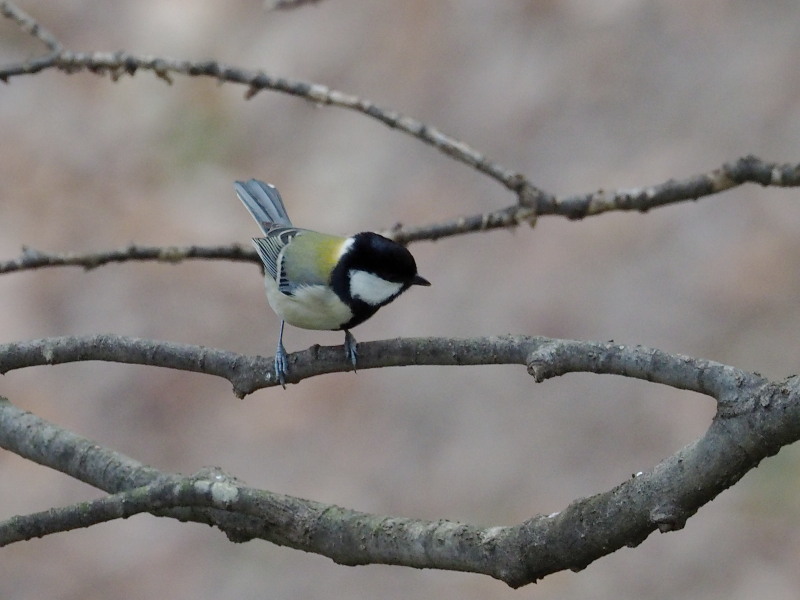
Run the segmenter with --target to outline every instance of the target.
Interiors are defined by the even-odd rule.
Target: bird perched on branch
[[[254,179],[245,182],[237,181],[234,185],[237,195],[261,228],[264,237],[253,238],[254,245],[264,265],[266,294],[270,306],[281,319],[279,338],[274,363],[276,377],[284,388],[288,367],[288,357],[282,341],[285,322],[300,328],[319,330],[345,330],[344,348],[346,357],[355,368],[357,361],[357,342],[349,330],[374,315],[379,308],[389,303],[413,285],[430,286],[429,282],[418,274],[415,259],[404,246],[374,232],[361,232],[349,237],[333,236],[295,227],[291,223],[278,190],[273,185]]]

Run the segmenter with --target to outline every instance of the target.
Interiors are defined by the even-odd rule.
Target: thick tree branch
[[[69,531],[119,519],[124,519],[145,512],[151,513],[173,508],[205,507],[221,510],[233,510],[245,514],[253,512],[252,503],[235,502],[243,495],[238,488],[225,481],[217,481],[200,477],[179,479],[160,476],[157,482],[89,501],[21,516],[15,516],[0,523],[0,547],[15,543],[56,533]]]
[[[538,381],[576,371],[632,377],[710,395],[718,400],[718,412],[705,435],[649,471],[644,471],[604,493],[576,501],[557,514],[533,517],[520,525],[487,528],[448,521],[429,521],[374,515],[246,487],[214,470],[188,478],[154,469],[55,426],[0,399],[0,446],[113,494],[106,498],[0,522],[0,545],[144,512],[217,526],[236,542],[257,538],[330,557],[343,565],[388,564],[484,573],[517,587],[564,569],[577,570],[624,546],[635,546],[654,531],[679,530],[696,511],[784,445],[800,440],[800,382],[796,377],[778,383],[726,365],[641,347],[518,336],[460,340],[439,338],[401,339],[359,344],[360,369],[417,364],[442,365],[521,364]],[[800,185],[799,165],[770,163],[750,155],[705,174],[648,187],[559,198],[537,189],[527,178],[492,161],[473,148],[427,125],[371,102],[315,83],[289,80],[212,61],[193,62],[124,53],[77,53],[65,51],[55,37],[11,2],[0,0],[0,14],[46,45],[49,53],[26,62],[0,67],[0,80],[53,68],[69,73],[85,70],[118,78],[144,68],[169,82],[173,75],[203,76],[247,86],[247,98],[268,89],[355,111],[406,133],[503,184],[517,195],[517,203],[501,210],[417,228],[397,228],[390,233],[399,241],[407,242],[535,222],[538,215],[559,215],[577,219],[614,210],[642,210],[706,196],[749,182],[778,187]],[[240,397],[272,384],[272,358],[244,356],[210,348],[106,335],[46,339],[0,345],[0,373],[29,366],[89,360],[101,360],[166,367],[225,377]],[[219,248],[130,248],[86,255],[49,255],[25,250],[21,258],[0,265],[0,273],[51,266],[78,265],[87,268],[128,260],[180,261],[189,258],[254,260],[254,255],[238,246]],[[350,369],[340,347],[316,347],[290,355],[290,383],[315,375]]]
[[[230,352],[193,345],[158,341],[106,334],[83,336],[67,336],[0,345],[0,374],[16,369],[37,365],[56,364],[95,360],[163,367],[218,376],[230,381],[237,396],[242,397],[260,388],[273,386],[272,360],[261,357],[248,357]]]
[[[723,401],[728,393],[736,394],[746,381],[755,381],[751,374],[715,362],[667,353],[646,347],[629,347],[611,342],[603,343],[510,335],[506,336],[461,339],[455,338],[407,338],[359,343],[359,369],[421,365],[454,366],[505,364],[525,365],[537,381],[571,372],[588,372],[627,376],[711,395]],[[273,379],[273,357],[246,356],[227,351],[200,346],[128,337],[111,334],[97,334],[85,336],[66,336],[0,344],[0,375],[19,368],[94,360],[163,367],[218,376],[230,381],[236,395],[242,397],[259,389],[278,385]],[[353,369],[340,346],[316,346],[290,355],[287,383],[296,383],[310,377]]]
[[[763,386],[766,380],[731,366],[678,354],[669,354],[660,350],[639,346],[628,346],[607,342],[603,343],[569,340],[553,339],[532,347],[527,364],[529,373],[539,382],[554,377],[574,372],[589,372],[599,374],[615,374],[667,385],[674,388],[693,391],[711,396],[724,404],[736,401],[744,386]]]
[[[0,402],[0,446],[115,494],[130,489],[131,493],[42,514],[15,518],[0,524],[0,537],[5,543],[132,514],[144,508],[155,514],[216,525],[236,542],[257,538],[324,555],[342,564],[388,564],[485,573],[518,588],[559,570],[578,570],[621,547],[638,545],[654,530],[665,532],[682,528],[689,517],[768,456],[800,438],[800,383],[795,376],[780,384],[729,367],[639,348],[629,349],[611,344],[597,344],[583,349],[594,355],[585,360],[567,358],[572,365],[563,371],[584,370],[621,374],[667,382],[675,376],[675,370],[695,369],[693,390],[709,392],[712,388],[726,398],[706,435],[649,471],[642,472],[609,491],[575,502],[559,513],[534,517],[517,526],[484,528],[462,523],[377,516],[246,487],[218,473],[202,473],[189,479],[150,468],[19,409],[4,400]],[[530,368],[534,371],[546,369],[547,360],[560,360],[580,351],[578,342],[545,341],[530,352]],[[647,355],[656,369],[652,378],[641,370]],[[738,389],[736,399],[728,395]],[[553,376],[553,369],[541,376]]]
[[[272,357],[246,356],[227,351],[199,346],[127,337],[110,334],[98,334],[85,336],[68,336],[0,344],[0,374],[26,367],[94,360],[163,367],[218,376],[232,383],[235,395],[242,397],[262,388],[275,386]],[[509,337],[479,338],[462,340],[445,338],[400,339],[359,343],[359,370],[374,368],[417,364],[438,365],[524,364],[532,347],[546,338]],[[341,346],[325,347],[313,346],[307,350],[290,354],[287,383],[296,383],[306,378],[323,374],[352,370],[352,364],[346,359]]]

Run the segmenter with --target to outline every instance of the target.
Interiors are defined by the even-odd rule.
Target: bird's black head
[[[337,295],[354,310],[356,317],[349,327],[368,319],[377,309],[391,301],[412,285],[429,286],[429,282],[418,274],[415,260],[409,251],[403,246],[381,235],[371,232],[363,232],[351,237],[352,242],[340,260],[332,275],[332,286]]]
[[[353,244],[348,253],[351,259],[350,269],[358,269],[374,274],[384,280],[402,284],[407,287],[415,283],[423,285],[430,285],[427,281],[414,281],[419,277],[417,273],[417,266],[414,258],[406,247],[376,233],[370,232],[363,232],[353,236]]]

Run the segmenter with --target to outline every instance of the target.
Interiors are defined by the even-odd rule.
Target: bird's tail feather
[[[291,226],[291,223],[277,188],[270,184],[251,178],[248,182],[236,181],[234,187],[239,198],[259,225],[260,229],[266,234],[273,226]]]

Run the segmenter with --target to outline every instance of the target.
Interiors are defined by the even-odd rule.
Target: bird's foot
[[[344,344],[345,354],[346,358],[352,363],[354,372],[356,371],[357,357],[357,342],[356,340],[349,330],[345,330],[345,340]]]
[[[274,362],[275,376],[283,388],[286,389],[286,376],[288,372],[288,356],[282,343],[279,343],[275,355]]]

